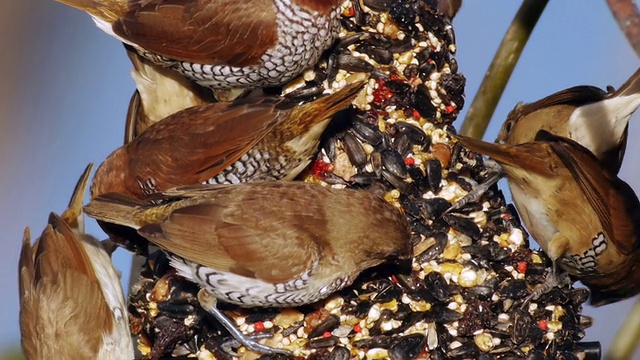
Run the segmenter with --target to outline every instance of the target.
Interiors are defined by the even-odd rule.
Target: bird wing
[[[509,117],[515,116],[520,117],[524,116],[540,109],[556,105],[573,105],[578,106],[602,100],[607,96],[607,92],[597,87],[584,85],[582,86],[577,86],[559,91],[535,102],[526,104],[520,104],[512,111],[517,112],[517,115],[509,115]]]
[[[58,215],[51,212],[48,225],[40,238],[32,248],[29,235],[26,230],[19,263],[20,273],[20,299],[21,305],[20,322],[24,342],[30,350],[40,355],[32,358],[46,358],[67,351],[71,354],[75,351],[88,351],[94,355],[98,353],[98,348],[102,342],[102,332],[111,333],[114,327],[114,321],[111,310],[105,300],[91,262],[80,240],[72,230]],[[69,342],[61,345],[57,343],[60,333],[64,333]],[[97,331],[87,332],[86,322],[90,322]]]
[[[537,141],[549,141],[553,150],[570,172],[572,176],[577,183],[593,209],[596,213],[606,235],[622,253],[629,254],[637,248],[638,234],[637,222],[638,216],[633,214],[639,213],[640,203],[632,189],[623,181],[612,175],[601,166],[593,154],[575,141],[565,138],[556,136],[541,129],[536,136]]]
[[[245,185],[220,187],[206,196],[206,200],[198,199],[191,205],[172,211],[163,222],[144,226],[139,230],[140,234],[161,247],[181,257],[220,271],[230,272],[247,277],[257,278],[272,283],[286,282],[295,278],[312,268],[322,252],[328,251],[322,242],[326,225],[321,204],[317,201],[305,201],[303,192],[273,187],[255,189],[248,193],[233,195],[228,194]]]
[[[214,103],[186,109],[151,126],[140,136],[127,145],[129,156],[129,168],[133,177],[143,183],[151,179],[160,190],[187,184],[201,183],[217,175],[247,152],[277,125],[284,117],[276,106],[283,101],[270,98],[258,99],[254,98],[232,103]]]
[[[259,64],[262,56],[267,49],[275,45],[278,40],[276,23],[276,8],[273,1],[266,0],[250,1],[227,0],[137,0],[128,2],[130,11],[113,24],[113,31],[120,37],[147,50],[172,59],[203,64],[227,65],[240,67]]]

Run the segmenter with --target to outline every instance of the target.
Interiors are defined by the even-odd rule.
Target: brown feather
[[[136,85],[136,89],[129,104],[125,129],[125,144],[131,141],[151,125],[175,113],[190,107],[213,102],[211,91],[201,87],[173,70],[157,65],[142,57],[130,46],[125,45],[126,50],[133,67],[131,75]]]
[[[162,248],[181,257],[216,270],[252,277],[271,283],[285,282],[295,278],[310,268],[322,256],[328,259],[333,258],[334,244],[325,239],[343,239],[346,248],[352,240],[355,246],[369,236],[371,221],[384,221],[389,224],[389,229],[380,229],[379,237],[390,240],[398,238],[404,241],[408,238],[408,227],[396,210],[386,204],[377,196],[361,191],[331,189],[308,183],[279,181],[226,186],[214,186],[200,185],[186,188],[182,197],[179,189],[172,189],[170,198],[183,199],[161,205],[143,205],[135,200],[129,201],[116,194],[108,194],[95,198],[85,208],[86,213],[99,220],[138,228],[140,234]],[[372,259],[362,261],[363,266],[372,266],[370,262],[382,262],[381,254],[387,254],[382,249],[369,253],[365,248],[363,257]],[[366,224],[359,226],[344,216],[344,212],[367,219]],[[410,254],[411,250],[409,245],[400,255]],[[334,226],[340,226],[343,232],[335,233]],[[397,244],[392,242],[389,246],[393,249]]]
[[[19,266],[20,270],[21,308],[20,315],[23,347],[28,359],[46,359],[56,357],[86,359],[95,359],[102,342],[102,332],[112,332],[114,325],[111,310],[103,297],[98,279],[79,239],[68,225],[59,217],[52,213],[49,220],[49,224],[32,249],[28,233],[26,230]]]
[[[639,236],[637,237],[640,226],[637,222],[640,218],[634,215],[640,211],[640,203],[634,191],[622,180],[606,171],[600,166],[597,158],[585,148],[576,142],[569,139],[556,136],[542,130],[540,135],[535,138],[550,142],[551,146],[558,157],[570,172],[585,196],[591,207],[595,212],[604,229],[606,237],[612,241],[623,254],[628,255],[638,249]],[[628,216],[619,216],[619,214],[632,215],[631,219],[637,219],[630,222]]]
[[[152,126],[130,143],[113,152],[97,170],[91,189],[91,198],[110,192],[118,192],[141,198],[146,197],[140,185],[149,182],[155,185],[149,192],[166,190],[178,186],[202,183],[216,176],[254,147],[270,150],[273,159],[285,153],[297,152],[292,156],[298,161],[308,163],[315,152],[322,132],[336,112],[348,106],[360,91],[364,82],[355,82],[332,94],[302,105],[297,105],[289,100],[277,97],[241,99],[232,103],[214,103],[186,109],[166,118]],[[297,172],[288,175],[295,177]]]
[[[233,0],[152,0],[139,3],[125,15],[113,24],[113,30],[120,37],[150,51],[172,59],[203,64],[227,65],[240,67],[259,64],[265,51],[276,44],[278,40],[275,24],[276,20],[276,8],[273,0],[255,0],[250,2]]]
[[[138,180],[154,179],[158,189],[167,189],[175,186],[202,182],[221,171],[240,157],[261,139],[277,122],[283,120],[275,106],[283,100],[269,99],[253,100],[237,104],[223,103],[214,103],[186,109],[155,124],[144,133],[125,146],[115,151],[97,170],[91,189],[91,197],[110,192],[126,192],[143,197]]]

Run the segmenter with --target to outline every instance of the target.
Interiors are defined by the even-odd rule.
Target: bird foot
[[[203,309],[215,317],[227,330],[234,339],[221,345],[222,350],[232,356],[239,356],[231,349],[241,345],[254,352],[263,354],[272,355],[280,354],[281,355],[292,356],[293,354],[287,350],[275,348],[258,343],[257,340],[273,336],[267,333],[262,334],[246,335],[241,332],[229,318],[216,307],[217,299],[203,288],[198,293],[197,297]]]
[[[473,188],[470,192],[461,199],[457,201],[448,209],[442,214],[443,216],[451,212],[458,210],[462,208],[466,205],[472,202],[477,202],[482,196],[489,188],[500,180],[504,175],[504,173],[501,168],[498,167],[497,169],[492,169],[492,172],[489,178],[482,183]]]
[[[283,355],[286,359],[292,356],[291,352],[286,350],[274,348],[257,342],[258,340],[272,337],[274,335],[270,333],[256,333],[258,334],[244,335],[245,340],[240,340],[233,338],[227,340],[220,345],[220,349],[227,354],[235,357],[239,356],[237,352],[232,349],[237,348],[244,345],[247,349],[258,353],[272,355]]]
[[[528,297],[523,301],[521,308],[525,308],[531,301],[536,300],[541,296],[549,292],[554,288],[558,287],[559,288],[569,285],[572,283],[568,273],[563,271],[555,271],[555,269],[549,272],[544,282],[536,287]]]

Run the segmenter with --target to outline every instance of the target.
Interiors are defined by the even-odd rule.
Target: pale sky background
[[[121,45],[96,28],[88,15],[52,1],[32,0],[28,1],[4,1],[0,3],[0,80],[0,162],[4,168],[0,175],[0,226],[3,230],[3,246],[0,255],[0,277],[5,293],[0,299],[0,349],[19,345],[17,265],[23,228],[30,225],[34,237],[41,233],[50,211],[62,212],[78,177],[88,162],[100,163],[108,154],[122,143],[125,112],[134,87],[129,75],[130,64]],[[620,86],[640,63],[619,30],[604,1],[563,0],[550,2],[527,46],[501,101],[485,139],[492,141],[496,136],[503,119],[519,100],[533,101],[561,89],[580,84]],[[467,105],[470,104],[493,55],[520,3],[513,0],[467,0],[455,21],[460,72],[467,76]],[[596,325],[587,331],[586,340],[599,340],[606,350],[634,299],[597,309],[586,307],[585,313],[595,317]],[[640,192],[639,125],[636,115],[632,122],[628,147],[621,177]],[[115,256],[116,265],[128,279],[129,256],[121,249]],[[89,219],[88,232],[103,236],[93,221]],[[465,107],[460,119],[467,113]]]

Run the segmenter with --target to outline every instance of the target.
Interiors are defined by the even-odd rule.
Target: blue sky
[[[76,181],[87,162],[100,163],[108,154],[122,143],[125,113],[134,86],[129,74],[130,64],[121,45],[96,28],[88,15],[49,0],[29,4],[13,4],[6,13],[21,17],[10,31],[0,38],[14,40],[6,46],[11,52],[0,57],[4,84],[11,84],[11,97],[0,111],[0,162],[4,168],[0,175],[2,202],[0,206],[0,226],[4,231],[4,245],[0,257],[0,277],[7,293],[0,300],[0,349],[19,343],[18,323],[17,264],[23,227],[30,226],[35,237],[41,232],[50,211],[62,212]],[[564,0],[550,2],[527,46],[498,107],[485,139],[494,140],[504,117],[518,101],[533,101],[558,90],[580,84],[620,86],[640,63],[621,33],[603,1]],[[469,105],[499,43],[519,5],[515,0],[467,1],[454,22],[458,44],[457,58],[460,70],[467,78],[467,105]],[[633,302],[627,301],[597,309],[586,307],[585,313],[595,317],[596,325],[587,332],[587,339],[601,341],[606,349]],[[640,162],[638,158],[640,126],[634,118],[631,125],[629,144],[621,176],[635,189],[640,190]],[[116,266],[123,271],[123,278],[127,279],[129,258],[123,250],[115,255]],[[102,234],[91,219],[87,230],[94,234]],[[467,113],[465,107],[459,119]]]

